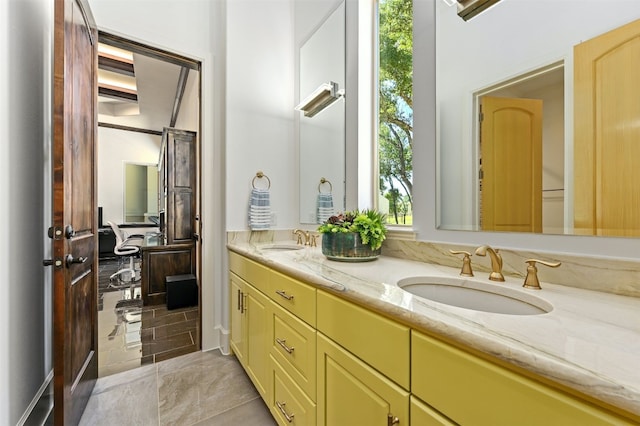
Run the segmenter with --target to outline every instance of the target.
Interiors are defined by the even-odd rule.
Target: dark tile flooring
[[[199,310],[197,306],[179,309],[167,310],[166,305],[143,306],[140,290],[139,281],[132,287],[118,280],[110,282],[109,276],[119,269],[118,259],[100,259],[99,266],[98,328],[99,372],[100,377],[197,351],[200,347],[199,336]],[[130,278],[123,274],[125,280]]]

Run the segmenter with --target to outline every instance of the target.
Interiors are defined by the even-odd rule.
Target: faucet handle
[[[470,257],[471,255],[469,252],[465,251],[461,251],[449,250],[450,254],[456,255],[460,254],[464,255],[463,260],[462,268],[460,274],[461,276],[465,276],[472,277],[474,276],[471,265]]]
[[[296,244],[299,245],[303,245],[303,243],[302,236],[304,231],[303,231],[299,229],[295,229],[293,232],[293,234],[297,236],[297,240]]]
[[[535,259],[528,259],[524,262],[528,264],[527,269],[527,273],[523,287],[537,290],[541,289],[541,287],[537,275],[537,271],[536,262],[546,266],[554,268],[558,267],[562,264],[559,262],[549,262],[541,260]]]
[[[318,234],[311,234],[310,237],[311,238],[310,245],[312,247],[317,247],[317,240]]]

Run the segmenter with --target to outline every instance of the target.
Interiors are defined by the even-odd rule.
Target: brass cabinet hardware
[[[486,245],[476,248],[475,254],[480,256],[484,256],[488,253],[491,260],[491,267],[492,271],[489,276],[489,279],[494,281],[503,282],[505,281],[504,277],[502,273],[502,269],[503,261],[498,249],[493,249]]]
[[[286,344],[286,339],[282,339],[276,338],[275,340],[287,353],[292,354],[295,348],[293,347],[288,347]]]
[[[391,426],[399,424],[400,422],[399,418],[392,415],[393,414],[388,414],[387,423],[388,426]]]
[[[290,423],[292,422],[294,418],[294,414],[288,414],[285,409],[286,402],[282,402],[276,401],[276,404],[281,413],[283,414],[286,420]]]
[[[248,309],[246,301],[247,299],[247,294],[243,292],[242,294],[242,298],[241,313],[245,313],[247,310]]]
[[[531,289],[539,290],[541,288],[537,274],[536,262],[546,266],[554,268],[558,267],[562,264],[559,262],[549,262],[536,259],[529,259],[524,262],[528,264],[527,269],[527,274],[524,282],[523,287]]]
[[[287,300],[293,300],[294,296],[292,295],[287,295],[285,291],[283,290],[276,290],[276,294],[280,295],[282,297]]]
[[[460,254],[464,255],[463,257],[463,261],[462,268],[460,274],[462,276],[473,277],[474,275],[472,269],[470,257],[471,255],[469,252],[465,251],[461,251],[449,250],[451,254],[456,255]]]
[[[237,310],[242,312],[241,306],[241,302],[242,294],[240,289],[238,289],[237,292]]]

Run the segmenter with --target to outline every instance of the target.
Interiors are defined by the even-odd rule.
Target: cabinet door
[[[629,423],[592,405],[550,388],[540,383],[519,375],[418,332],[412,332],[412,393],[457,423],[464,425],[491,426],[586,425],[621,425]]]
[[[243,331],[243,313],[244,309],[243,305],[244,291],[244,282],[234,274],[230,272],[230,296],[231,304],[230,308],[231,318],[231,332],[230,345],[234,353],[241,364],[245,366],[246,362],[245,355],[245,339]]]
[[[166,222],[166,236],[169,244],[182,243],[192,241],[195,232],[194,223],[196,204],[196,175],[197,171],[195,158],[196,142],[196,132],[165,128],[164,132],[166,152],[166,162],[164,166],[166,170],[166,177],[165,183],[167,209]]]
[[[395,424],[401,425],[409,423],[409,393],[404,390],[320,333],[317,336],[318,358],[318,389],[317,393],[318,417],[318,425],[330,426],[351,425],[384,426]]]
[[[142,277],[142,291],[143,301],[146,306],[162,304],[166,303],[166,285],[165,280],[167,276],[187,274],[195,274],[195,248],[194,244],[183,244],[174,246],[168,245],[155,248],[143,248]]]
[[[270,345],[269,344],[270,327],[269,320],[270,302],[268,298],[249,284],[248,283],[244,286],[246,294],[243,315],[245,316],[244,321],[244,336],[246,336],[246,351],[247,361],[246,365],[248,374],[252,377],[254,384],[265,401],[268,401],[268,397],[267,392],[269,388],[267,381],[269,376],[269,361],[268,354]]]
[[[411,396],[410,414],[411,418],[410,422],[411,426],[454,426],[455,424],[429,406],[413,396]]]

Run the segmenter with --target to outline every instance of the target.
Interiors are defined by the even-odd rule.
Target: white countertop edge
[[[543,283],[543,290],[533,293],[554,306],[554,310],[544,315],[504,315],[473,311],[441,304],[414,296],[397,287],[396,282],[403,277],[422,274],[432,276],[458,276],[455,269],[436,265],[381,256],[379,260],[363,263],[345,263],[326,260],[317,247],[291,251],[261,251],[260,244],[242,243],[229,243],[229,249],[305,282],[343,294],[345,298],[383,313],[422,330],[428,331],[522,368],[636,415],[640,415],[640,370],[637,366],[640,359],[640,299]],[[519,280],[508,277],[505,285],[519,289]],[[489,282],[479,272],[472,280]]]

